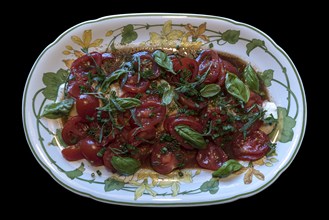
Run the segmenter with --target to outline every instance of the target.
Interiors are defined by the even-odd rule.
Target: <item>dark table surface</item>
[[[302,11],[298,13],[292,13],[292,9],[273,5],[270,12],[264,8],[253,8],[251,4],[240,6],[245,8],[244,12],[235,12],[230,6],[216,7],[209,5],[200,7],[191,5],[181,8],[166,4],[156,7],[152,7],[148,4],[139,1],[138,5],[126,3],[125,8],[110,5],[106,7],[91,5],[85,5],[76,10],[72,7],[65,6],[51,10],[32,10],[21,16],[21,22],[15,24],[23,30],[14,30],[24,50],[24,59],[20,59],[20,64],[15,66],[20,84],[16,91],[17,99],[15,108],[21,115],[21,99],[26,79],[35,60],[45,47],[64,31],[74,25],[84,21],[114,14],[142,12],[178,12],[207,14],[226,17],[255,26],[266,33],[280,46],[286,51],[295,64],[302,78],[308,99],[309,106],[316,101],[310,97],[315,97],[315,91],[310,89],[310,76],[311,66],[305,55],[306,51],[304,38],[306,34],[303,24],[307,19]],[[35,212],[38,216],[38,209],[60,216],[63,211],[70,211],[72,216],[91,214],[118,212],[129,215],[138,213],[141,218],[147,214],[139,211],[143,208],[134,208],[105,204],[75,194],[65,189],[53,180],[38,163],[31,153],[26,141],[22,126],[19,116],[14,130],[19,134],[19,138],[15,137],[15,146],[19,146],[19,170],[21,174],[14,183],[15,191],[12,205],[32,205]],[[283,211],[291,209],[292,204],[303,207],[314,194],[309,187],[313,187],[306,167],[310,157],[314,157],[314,153],[309,149],[311,145],[311,128],[314,124],[312,120],[308,120],[308,126],[304,140],[298,155],[288,169],[268,188],[254,196],[231,203],[190,209],[182,209],[188,213],[194,213],[199,210],[210,211],[214,215],[228,214],[246,216],[267,217],[258,213],[262,210],[271,215],[278,215]],[[300,213],[308,209],[299,208]]]

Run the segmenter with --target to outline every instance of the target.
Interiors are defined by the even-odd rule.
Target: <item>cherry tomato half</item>
[[[97,154],[102,148],[96,141],[89,137],[86,138],[81,140],[80,140],[77,145],[79,146],[82,154],[93,166],[99,166],[103,165],[103,161],[102,158],[97,156]]]
[[[138,107],[136,107],[136,117],[139,122],[145,127],[146,126],[154,126],[162,122],[165,117],[166,113],[166,107],[164,106],[159,102],[151,100],[146,100],[141,103],[143,104]]]
[[[257,160],[261,158],[266,155],[270,148],[267,144],[269,141],[269,137],[263,132],[259,130],[255,130],[257,131],[251,131],[245,139],[242,134],[237,137],[234,141],[232,147],[232,152],[235,158],[239,160]]]
[[[64,158],[69,161],[76,161],[84,158],[81,152],[80,147],[76,146],[77,145],[73,145],[63,149],[62,152],[61,152]]]
[[[199,68],[199,66],[197,62],[193,59],[185,57],[183,58],[179,58],[175,56],[174,55],[171,59],[173,64],[173,68],[176,74],[178,75],[172,75],[174,74],[168,72],[167,74],[168,80],[170,83],[179,83],[181,78],[188,82],[194,82],[198,74]]]
[[[145,92],[148,88],[150,84],[149,80],[141,78],[140,78],[138,83],[138,75],[137,73],[133,74],[134,73],[129,73],[128,76],[128,78],[126,82],[123,87],[122,86],[123,91],[133,93],[141,93]]]
[[[148,142],[153,140],[156,136],[156,130],[153,125],[148,125],[150,126],[142,127],[137,127],[131,130],[128,135],[128,139],[130,144],[134,146],[137,146],[144,142]]]
[[[144,52],[139,52],[134,54],[133,57],[134,61],[133,63],[135,71],[139,71],[140,74],[146,74],[147,72],[147,79],[155,79],[159,77],[160,75],[160,69],[159,67],[154,60],[152,56],[149,52],[143,51]]]
[[[214,144],[215,143],[210,142],[206,148],[198,151],[196,158],[197,161],[200,167],[211,170],[216,170],[221,167],[224,162],[228,160],[228,157],[224,151],[219,147]]]
[[[225,78],[225,74],[223,69],[222,60],[221,60],[216,52],[212,50],[205,50],[197,57],[196,61],[199,63],[199,75],[201,75],[205,74],[208,70],[209,68],[209,72],[208,75],[205,80],[204,83],[214,83],[218,81],[220,78],[220,85],[224,84]]]
[[[178,167],[179,162],[178,161],[176,157],[175,153],[169,150],[170,146],[170,143],[158,143],[154,148],[152,152],[151,159],[151,164],[154,170],[159,173],[162,174],[168,174]]]
[[[200,102],[194,101],[193,102],[192,98],[186,96],[180,93],[179,96],[178,100],[181,105],[190,109],[195,110],[199,110],[205,108],[207,105],[207,101]]]
[[[196,118],[191,116],[180,116],[175,115],[171,116],[165,120],[164,125],[165,130],[169,132],[172,136],[174,138],[185,148],[188,149],[194,149],[190,144],[186,143],[184,139],[176,132],[175,127],[178,125],[186,125],[190,127],[194,130],[200,133],[203,133],[203,129],[204,129],[203,125],[198,121],[200,120]]]
[[[76,101],[76,106],[77,112],[80,117],[84,119],[87,119],[87,117],[91,118],[92,117],[96,114],[96,108],[99,107],[99,99],[97,98],[93,95],[89,95],[83,94],[78,97]]]
[[[72,74],[78,78],[76,79],[81,79],[84,81],[88,80],[87,79],[87,75],[89,72],[93,74],[97,72],[97,66],[100,66],[102,62],[102,54],[101,54],[97,52],[92,52],[94,53],[87,54],[75,60],[72,64],[70,69]]]
[[[73,145],[77,143],[80,140],[86,137],[87,136],[88,126],[85,122],[86,121],[79,116],[75,116],[75,117],[70,118],[65,124],[62,131],[62,137],[64,142],[68,145]]]

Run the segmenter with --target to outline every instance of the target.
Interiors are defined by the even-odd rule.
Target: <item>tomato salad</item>
[[[62,138],[67,146],[62,151],[63,157],[69,161],[86,159],[94,166],[104,166],[111,171],[124,175],[132,175],[142,167],[152,169],[161,174],[168,174],[176,169],[191,168],[202,168],[215,171],[229,162],[258,160],[275,149],[275,145],[270,140],[269,134],[276,120],[275,113],[269,115],[266,106],[270,102],[263,82],[253,67],[237,58],[210,50],[203,50],[193,55],[184,56],[178,53],[157,50],[124,53],[96,52],[88,53],[72,62],[69,77],[64,87],[64,98],[45,107],[43,116],[52,119],[61,118],[64,123]]]

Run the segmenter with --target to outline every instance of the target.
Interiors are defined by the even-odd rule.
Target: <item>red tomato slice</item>
[[[196,154],[197,156],[197,150],[191,150],[181,149],[182,155],[183,155],[184,167],[188,167],[189,168],[193,167],[197,167]]]
[[[194,82],[196,77],[197,77],[199,69],[199,66],[197,62],[193,59],[185,57],[183,58],[179,58],[175,56],[172,56],[171,59],[173,64],[173,68],[177,75],[175,75],[169,72],[167,74],[168,81],[171,83],[179,83],[181,78],[189,82]]]
[[[143,101],[141,106],[137,107],[136,108],[136,117],[137,119],[144,127],[149,126],[154,126],[162,122],[165,117],[166,113],[166,107],[160,104],[161,103],[156,101],[150,100],[145,100],[147,101]]]
[[[160,75],[160,69],[156,62],[154,60],[152,56],[149,52],[143,51],[144,52],[139,52],[134,54],[133,57],[134,61],[133,65],[135,70],[140,72],[141,74],[144,72],[151,71],[152,73],[153,74],[147,77],[149,79],[155,79],[159,77]]]
[[[153,125],[148,125],[150,126],[142,127],[137,127],[131,130],[128,135],[128,139],[130,144],[134,146],[137,146],[144,142],[152,141],[156,136],[156,130]]]
[[[86,81],[87,79],[87,75],[90,71],[93,75],[94,74],[97,72],[97,66],[100,66],[102,63],[102,54],[101,54],[97,52],[92,52],[94,53],[90,53],[90,55],[87,54],[75,60],[72,64],[70,69],[72,74],[78,78],[76,79],[83,79],[83,81]]]
[[[116,169],[112,166],[111,161],[112,157],[116,155],[112,152],[112,150],[108,148],[105,152],[103,156],[103,162],[104,166],[112,172],[115,173],[116,171]]]
[[[62,131],[62,137],[64,142],[68,145],[73,145],[77,143],[80,140],[86,137],[87,136],[88,126],[85,122],[86,121],[79,116],[75,116],[75,117],[70,118],[65,124]]]
[[[260,95],[259,95],[256,93],[252,91],[250,91],[250,97],[248,101],[245,105],[245,107],[244,105],[245,109],[247,109],[251,107],[255,104],[257,104],[261,106],[263,102],[263,100]],[[258,108],[254,108],[254,111],[258,111]]]
[[[180,145],[187,149],[194,149],[190,144],[186,143],[184,139],[175,131],[175,127],[178,125],[186,125],[190,127],[194,130],[200,133],[203,133],[204,126],[198,121],[200,120],[196,118],[191,116],[180,116],[174,115],[172,116],[171,116],[165,120],[164,125],[165,130],[169,132],[172,136],[174,138],[178,141]]]
[[[179,99],[178,100],[181,105],[190,109],[195,110],[199,110],[204,108],[208,105],[207,101],[201,102],[196,102],[194,101],[190,98],[180,93],[179,95]]]
[[[253,160],[257,160],[261,158],[266,155],[270,148],[267,144],[269,142],[269,138],[264,132],[257,130],[255,131],[251,131],[245,139],[242,134],[237,137],[233,142],[232,148],[232,152],[235,158],[239,160],[247,160],[245,161]]]
[[[100,104],[99,101],[100,100],[93,95],[88,95],[82,94],[84,95],[80,95],[76,100],[76,109],[79,116],[84,119],[87,119],[87,117],[93,117],[96,113],[96,108],[98,108]]]
[[[178,167],[179,162],[178,161],[174,152],[171,151],[167,148],[170,148],[170,143],[158,143],[153,149],[151,157],[151,164],[154,170],[159,173],[162,174],[168,174]]]
[[[224,60],[222,59],[223,66],[225,71],[225,73],[226,75],[226,72],[230,72],[235,74],[238,75],[239,73],[237,68],[230,62],[226,60]]]
[[[68,83],[67,90],[69,95],[72,97],[77,99],[83,92],[90,92],[94,91],[92,89],[86,82],[82,81],[78,81],[70,80]]]
[[[143,79],[142,77],[138,83],[138,74],[129,73],[128,76],[128,78],[126,82],[123,87],[122,86],[123,91],[133,93],[144,93],[148,88],[150,84],[149,80]]]
[[[79,147],[75,145],[71,145],[73,146],[70,146],[62,150],[62,154],[65,159],[69,161],[76,161],[84,158]]]
[[[140,161],[142,165],[147,166],[151,165],[150,164],[150,158],[153,148],[154,147],[149,144],[144,144],[146,143],[139,145],[137,149],[132,152],[131,153],[131,157],[135,159]]]
[[[210,69],[208,75],[205,80],[204,83],[214,83],[220,80],[220,83],[221,87],[224,83],[225,79],[225,75],[223,67],[222,60],[221,60],[216,52],[212,50],[205,50],[197,57],[196,61],[198,62],[199,66],[199,75],[202,75],[206,73],[210,66]],[[224,75],[224,80],[222,83],[222,79]]]
[[[98,121],[97,114],[96,112],[93,117],[94,119],[93,121],[89,123],[89,130],[91,134],[92,132],[92,137],[93,137],[95,141],[99,142],[100,138],[100,135],[102,135],[101,146],[106,146],[110,143],[114,141],[116,138],[117,132],[116,130],[112,131],[112,123],[108,120],[107,121],[109,122],[103,123]],[[101,115],[102,119],[101,120],[107,119],[109,118],[108,114],[104,112],[103,111]]]
[[[228,157],[224,151],[219,147],[214,144],[215,143],[210,142],[207,147],[206,149],[199,150],[197,154],[196,159],[200,167],[211,170],[216,170],[221,167],[224,162],[228,160]]]
[[[93,166],[99,166],[103,165],[103,161],[102,158],[97,156],[97,153],[103,148],[98,143],[91,138],[89,137],[86,138],[81,140],[80,140],[77,145],[79,146],[82,154]]]

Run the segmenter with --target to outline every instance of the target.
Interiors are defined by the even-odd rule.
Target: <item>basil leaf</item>
[[[246,84],[248,85],[250,89],[257,93],[260,93],[260,86],[259,79],[256,72],[255,71],[249,63],[245,68],[243,74],[244,79]]]
[[[41,116],[50,119],[55,119],[63,117],[68,115],[74,103],[74,99],[65,99],[64,101],[49,104],[45,106],[44,110]]]
[[[173,64],[171,60],[168,56],[167,54],[160,50],[156,50],[153,54],[154,61],[160,66],[162,67],[166,70],[176,75],[176,74],[173,69]]]
[[[169,105],[172,101],[174,97],[175,93],[174,88],[170,86],[170,84],[164,80],[161,80],[161,88],[163,88],[162,102],[163,105]]]
[[[239,79],[237,75],[233,74],[234,73],[227,72],[226,76],[225,85],[228,92],[233,96],[241,100],[246,103],[249,100],[250,94],[249,88]]]
[[[197,149],[202,149],[206,148],[206,142],[202,135],[194,130],[188,126],[184,125],[177,125],[176,127],[175,125],[175,130],[186,142],[192,146]]]
[[[135,173],[141,166],[140,162],[138,160],[128,157],[123,157],[113,156],[111,160],[111,163],[116,170],[121,174],[126,175],[131,175]]]
[[[116,98],[116,102],[121,108],[125,110],[140,106],[141,105],[141,101],[139,99],[133,98]]]
[[[202,96],[206,98],[212,97],[216,95],[220,92],[221,89],[219,85],[215,84],[209,84],[207,85],[200,90],[201,97]]]
[[[113,82],[119,79],[119,77],[128,72],[128,70],[124,69],[119,69],[113,72],[108,76],[106,77],[101,86],[101,91],[103,92],[107,91],[109,87],[112,83]]]
[[[231,159],[227,161],[220,167],[220,168],[212,173],[212,176],[215,177],[222,178],[226,177],[235,172],[241,169],[243,166],[238,162],[235,160]]]

